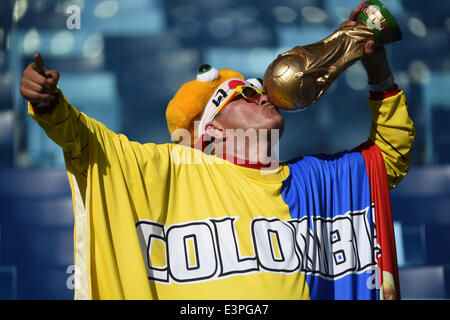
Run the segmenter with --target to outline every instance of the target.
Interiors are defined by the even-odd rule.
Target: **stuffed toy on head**
[[[227,69],[218,70],[209,65],[205,64],[199,68],[196,79],[188,82],[182,85],[168,105],[166,111],[166,116],[168,128],[171,135],[178,129],[184,129],[189,131],[191,139],[191,146],[194,146],[197,140],[203,136],[204,132],[204,127],[208,122],[212,120],[217,110],[225,104],[231,97],[231,92],[239,85],[250,85],[262,90],[262,83],[260,79],[251,79],[245,80],[243,76],[238,72],[233,70]],[[197,120],[199,123],[195,133],[194,124]]]

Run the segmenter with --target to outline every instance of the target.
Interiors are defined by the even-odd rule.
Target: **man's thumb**
[[[41,75],[45,75],[44,70],[44,63],[41,55],[39,54],[41,53],[35,53],[34,57],[34,61],[36,69]]]

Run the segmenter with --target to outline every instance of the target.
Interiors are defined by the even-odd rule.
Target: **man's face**
[[[226,129],[243,129],[244,131],[248,129],[279,129],[279,137],[281,137],[284,127],[284,120],[276,107],[269,102],[267,95],[262,96],[256,100],[246,100],[243,96],[239,94],[229,102],[217,116],[214,121],[218,122]]]

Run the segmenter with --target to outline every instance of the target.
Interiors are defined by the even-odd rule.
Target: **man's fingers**
[[[384,46],[383,45],[378,43],[373,40],[369,40],[365,43],[364,50],[365,48],[365,53],[366,55],[370,55],[374,53],[376,51],[380,51],[384,50]]]
[[[45,85],[46,81],[46,79],[45,75],[42,75],[39,73],[33,68],[29,68],[25,70],[23,74],[24,77],[29,79],[39,84],[44,85]]]
[[[357,22],[348,20],[340,24],[340,28],[351,27],[355,26],[357,24],[355,23]]]
[[[365,1],[363,0],[358,6],[358,7],[351,12],[349,18],[349,20],[355,20],[357,16],[362,9],[365,3]]]
[[[60,76],[59,72],[56,70],[50,70],[46,72],[47,82],[48,83],[53,86],[56,86],[59,80]]]
[[[363,0],[362,1],[358,6],[357,8],[356,8],[351,12],[348,20],[340,24],[339,28],[352,27],[356,25],[356,19],[358,14],[360,13],[364,6],[365,5],[365,1]]]
[[[54,99],[55,96],[51,94],[45,93],[39,93],[28,88],[22,86],[20,89],[21,94],[27,99],[33,102],[34,101],[50,100]]]
[[[46,87],[41,84],[35,82],[27,78],[23,78],[21,81],[21,86],[23,87],[39,93],[47,93],[48,91]]]
[[[374,52],[375,48],[375,42],[372,40],[370,40],[366,42],[365,47],[365,54],[372,54]]]
[[[48,82],[46,77],[40,74],[35,70],[32,67],[30,68],[25,69],[24,74],[23,72],[22,82],[26,83],[31,82],[35,83],[41,87],[43,88],[44,92],[48,92],[52,90],[56,85],[52,84]]]
[[[56,70],[47,70],[44,66],[43,60],[40,54],[36,53],[34,56],[34,61],[30,63],[23,73],[21,81],[20,92],[24,98],[30,101],[34,104],[43,101],[54,101],[57,96],[57,85],[59,78],[59,72]]]

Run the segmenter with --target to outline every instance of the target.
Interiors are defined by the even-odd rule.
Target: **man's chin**
[[[281,138],[284,131],[285,125],[284,119],[283,119],[278,129],[279,131],[279,138]]]
[[[277,133],[278,138],[282,138],[281,137],[284,131],[285,125],[284,119],[281,116],[281,121],[278,122],[273,124],[273,125],[268,128],[269,131],[271,135],[274,135],[276,131]]]

